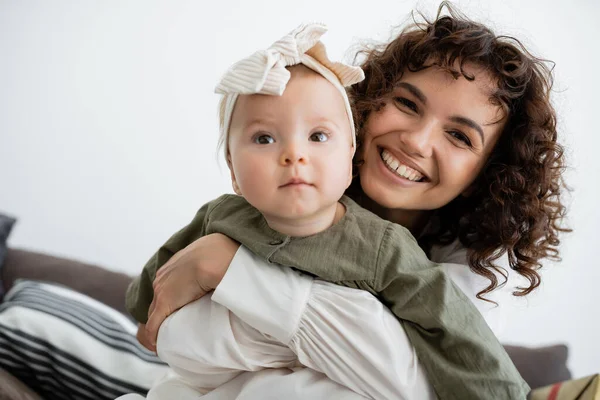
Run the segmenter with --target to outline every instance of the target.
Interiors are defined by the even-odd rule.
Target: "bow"
[[[257,94],[282,95],[290,78],[290,73],[285,67],[302,63],[322,74],[324,69],[333,73],[341,85],[345,87],[361,81],[364,77],[362,70],[358,67],[330,61],[327,56],[324,45],[318,40],[328,30],[324,24],[303,24],[276,42],[267,49],[258,51],[246,58],[234,64],[225,74],[214,91],[220,94]]]

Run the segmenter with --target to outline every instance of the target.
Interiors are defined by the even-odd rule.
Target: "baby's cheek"
[[[254,176],[261,171],[261,167],[260,163],[256,158],[242,152],[237,152],[232,158],[232,162],[235,175],[239,185],[242,185],[249,180],[252,180]]]
[[[243,195],[249,200],[257,195],[260,196],[260,193],[266,190],[266,186],[269,182],[268,175],[264,167],[256,164],[246,164],[237,168],[239,172],[236,174],[238,183]]]
[[[251,190],[256,186],[257,180],[255,176],[247,170],[245,170],[239,174],[238,175],[238,185],[243,192],[253,191]]]

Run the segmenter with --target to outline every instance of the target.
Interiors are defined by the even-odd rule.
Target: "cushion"
[[[35,281],[20,280],[9,291],[0,307],[0,366],[37,392],[45,399],[113,399],[125,393],[145,394],[155,380],[162,377],[168,370],[167,366],[159,360],[157,356],[141,346],[135,338],[136,325],[119,312],[87,296],[64,287]]]
[[[16,219],[0,213],[0,271],[1,273],[7,251],[7,240],[9,235],[16,220]],[[0,274],[0,301],[5,291],[2,280],[2,274]]]
[[[571,400],[575,399],[580,400],[595,400],[600,399],[600,374],[595,374],[583,378],[575,379],[563,382],[556,383],[552,385],[534,390],[530,393],[529,400],[546,400],[550,399],[557,400]]]
[[[9,248],[6,255],[5,263],[1,276],[7,291],[17,279],[25,279],[59,283],[72,289],[85,294],[123,313],[128,315],[125,308],[125,292],[132,278],[125,274],[113,271],[94,265],[74,260],[26,250]]]
[[[504,346],[508,354],[523,378],[529,385],[533,389],[564,381],[571,379],[571,373],[567,367],[568,351],[568,347],[562,343],[550,346],[531,348],[519,346],[507,345]]]

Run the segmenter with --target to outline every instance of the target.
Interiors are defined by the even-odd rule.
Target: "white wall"
[[[236,0],[207,2],[195,1],[88,1],[0,0],[0,210],[20,218],[8,243],[90,261],[133,274],[138,272],[151,253],[174,231],[190,220],[199,205],[230,189],[225,163],[218,163],[215,82],[230,63],[271,42],[303,21],[317,20],[328,23],[330,31],[324,38],[333,57],[341,57],[351,45],[365,38],[387,39],[391,27],[407,20],[409,11],[416,6],[430,15],[438,8],[435,1],[410,2],[397,0],[345,1]],[[556,62],[555,102],[560,114],[560,133],[569,150],[569,181],[574,190],[570,218],[574,233],[564,237],[563,263],[546,264],[543,287],[518,307],[502,340],[522,344],[568,343],[571,349],[570,366],[576,377],[600,371],[599,308],[600,263],[595,255],[600,217],[598,209],[600,165],[596,155],[600,140],[597,122],[600,89],[597,18],[600,6],[591,0],[565,2],[534,0],[489,1],[458,2],[467,15],[521,38],[533,51]]]

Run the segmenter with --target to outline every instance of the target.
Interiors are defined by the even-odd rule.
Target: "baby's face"
[[[292,76],[282,96],[258,95],[245,95],[238,98],[232,117],[229,134],[229,153],[228,162],[231,172],[234,190],[265,215],[266,219],[273,218],[288,221],[294,220],[307,221],[335,205],[351,182],[353,149],[350,125],[342,96],[334,86],[322,76],[302,66],[290,68]]]

